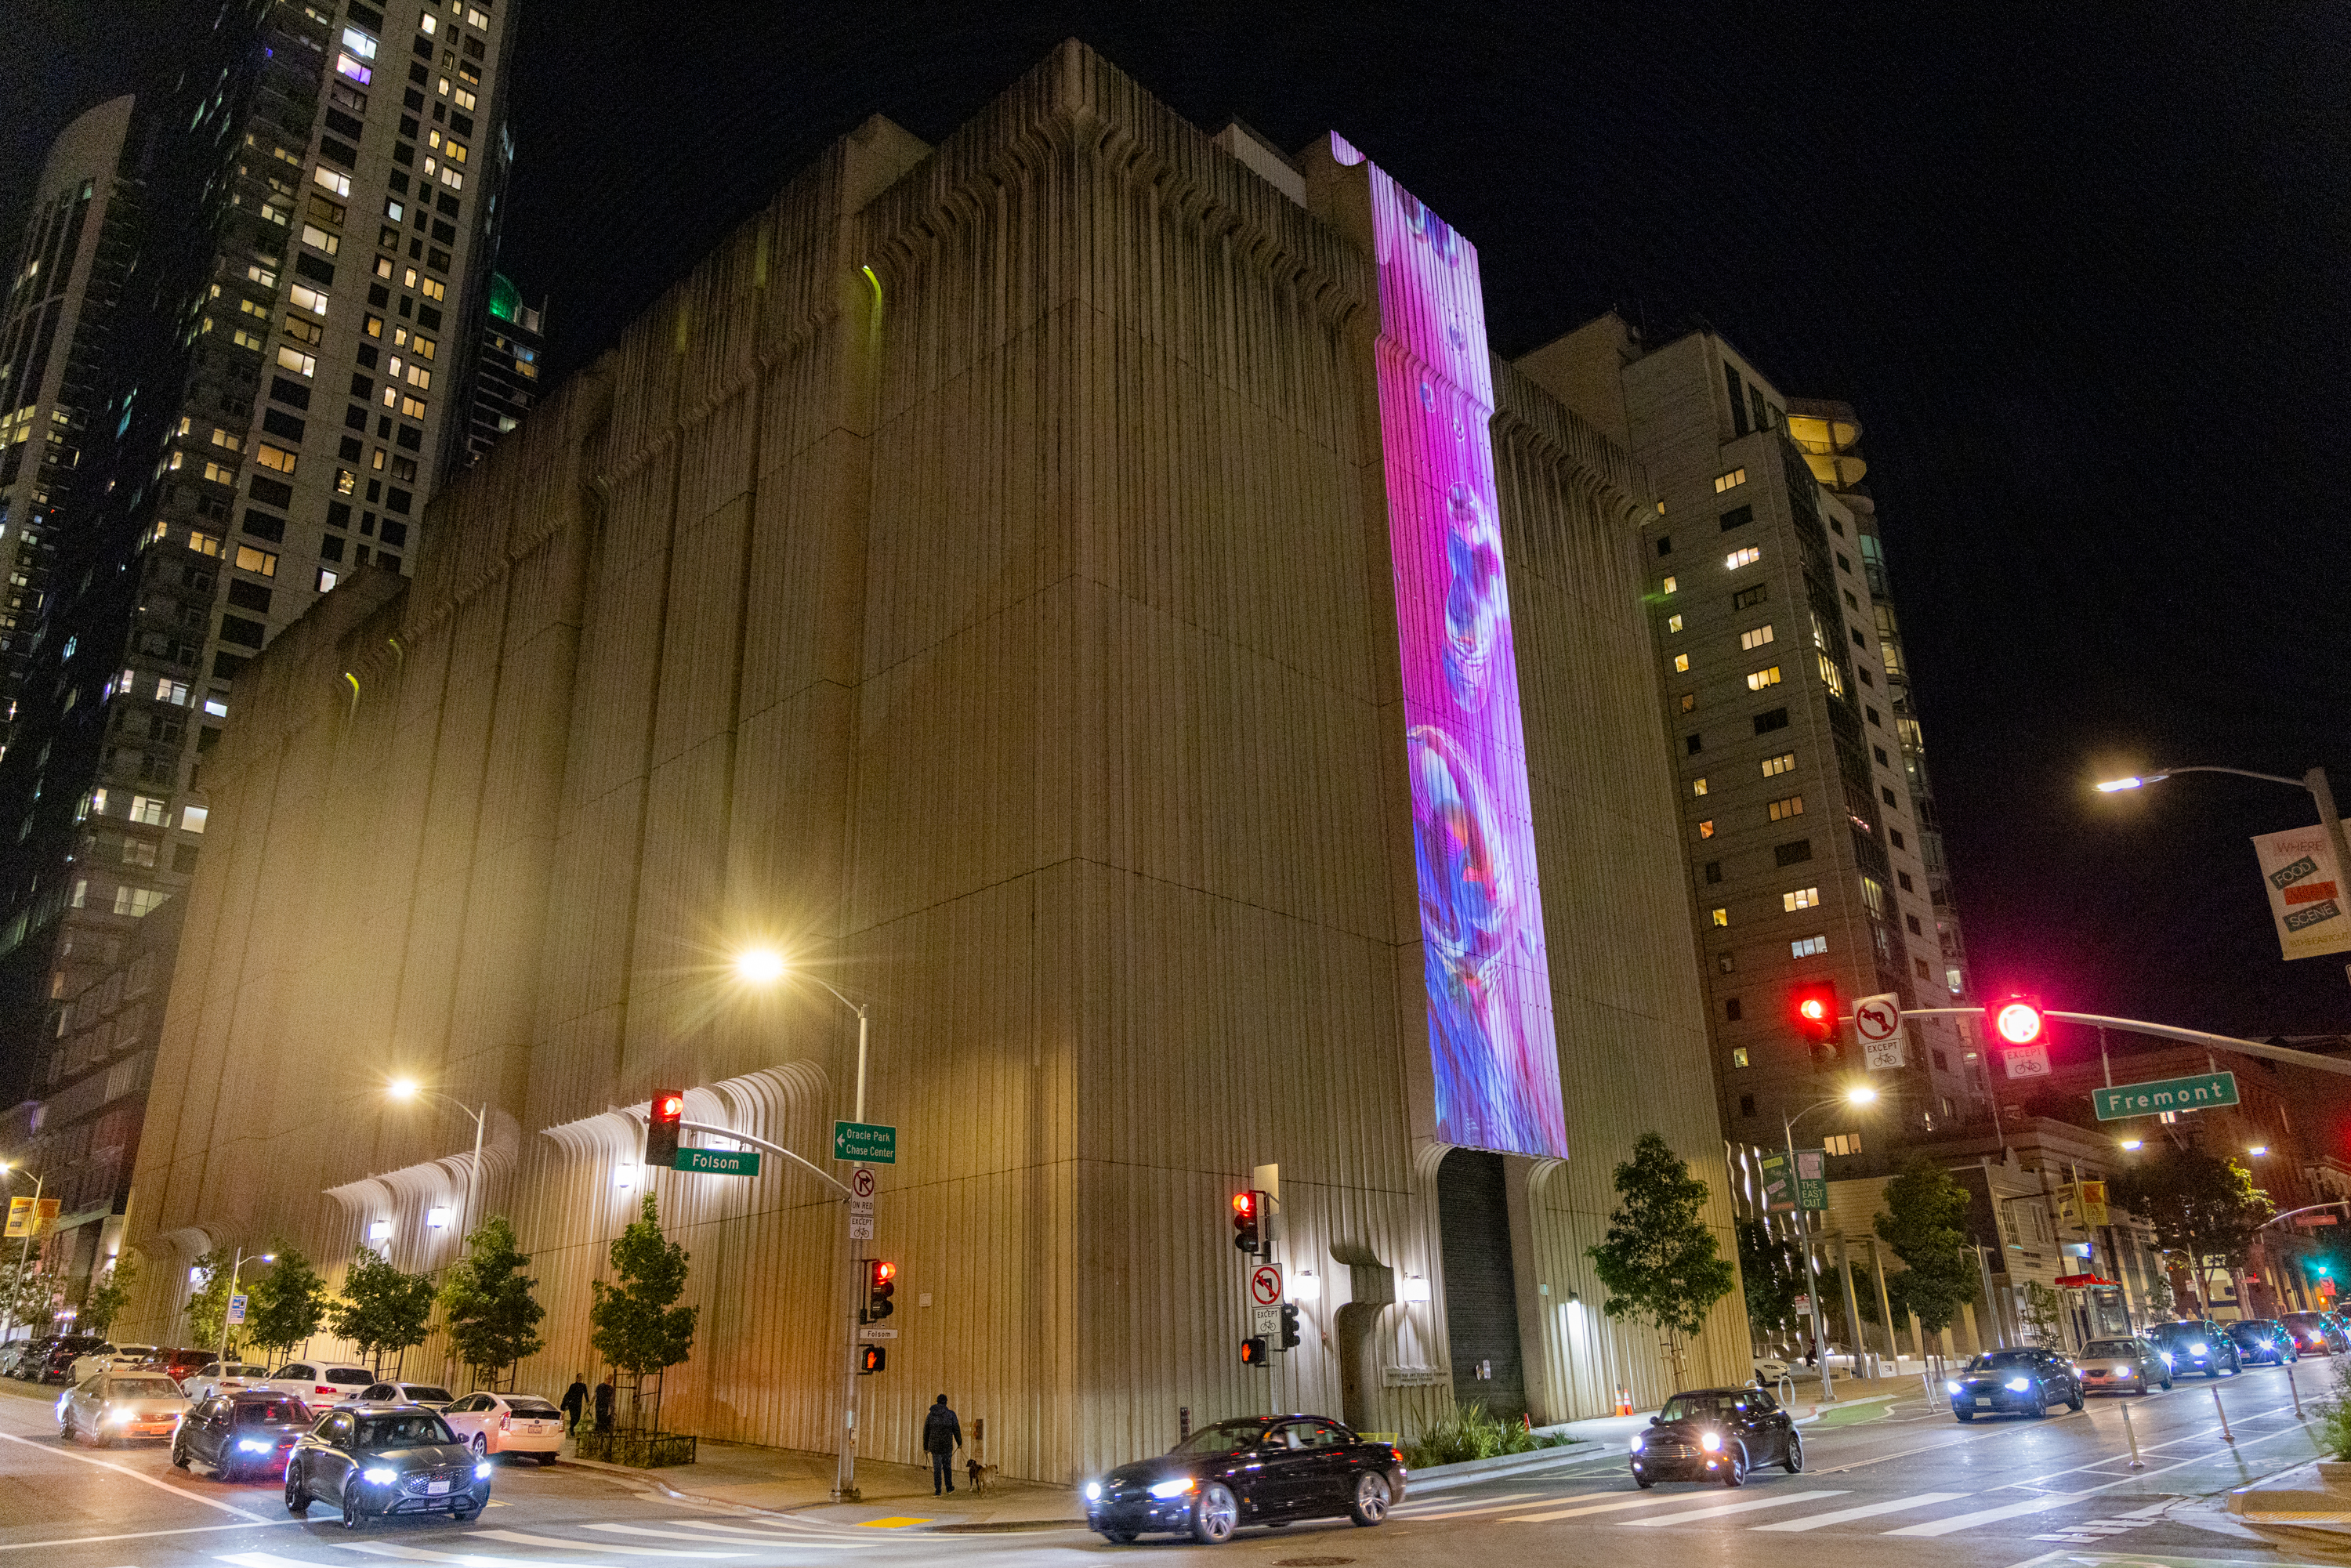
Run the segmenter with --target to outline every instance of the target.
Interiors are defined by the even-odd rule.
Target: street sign
[[[859,1328],[859,1338],[863,1341],[893,1340],[899,1337],[900,1331],[893,1328],[880,1328],[868,1326]]]
[[[2322,824],[2257,836],[2253,841],[2284,957],[2290,959],[2351,950],[2351,918],[2346,918],[2341,868],[2337,867],[2330,834]]]
[[[674,1170],[699,1174],[716,1174],[751,1176],[759,1174],[760,1154],[757,1151],[730,1151],[682,1147],[673,1156],[671,1166]]]
[[[834,1158],[838,1161],[895,1165],[895,1126],[836,1120],[833,1132]]]
[[[2001,1051],[2007,1076],[2011,1080],[2050,1076],[2051,1068],[2045,1044],[2035,1044]]]
[[[1792,1311],[1799,1316],[1809,1315],[1812,1310],[1812,1297],[1808,1294],[1798,1294],[1792,1299]]]
[[[2295,1224],[2303,1226],[2337,1225],[2340,1218],[2331,1213],[2318,1213],[2297,1217]]]
[[[860,1166],[852,1175],[849,1203],[850,1239],[856,1240],[873,1239],[874,1176],[871,1168]]]
[[[1282,1297],[1282,1273],[1279,1264],[1260,1263],[1251,1270],[1249,1288],[1253,1303],[1259,1307],[1278,1308]]]
[[[852,1174],[851,1186],[853,1198],[870,1199],[875,1192],[876,1183],[874,1174],[870,1168],[860,1166]]]
[[[226,1322],[231,1325],[241,1325],[245,1322],[248,1300],[246,1294],[235,1294],[229,1299]]]
[[[2187,1077],[2093,1089],[2092,1099],[2096,1120],[2105,1121],[2142,1115],[2237,1105],[2240,1102],[2234,1073],[2223,1071]]]
[[[1279,1337],[1280,1324],[1280,1307],[1252,1306],[1250,1336],[1273,1340]]]
[[[1758,1164],[1762,1179],[1763,1192],[1767,1212],[1791,1212],[1796,1206],[1792,1194],[1790,1162],[1786,1155],[1775,1152],[1761,1155]]]
[[[1890,994],[1858,998],[1854,1005],[1854,1019],[1856,1036],[1865,1046],[1884,1044],[1898,1037],[1901,1016],[1898,994]]]

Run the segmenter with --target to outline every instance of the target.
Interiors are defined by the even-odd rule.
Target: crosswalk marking
[[[1928,1492],[1907,1497],[1751,1527],[1759,1531],[1805,1531],[1855,1520],[1907,1511],[1964,1498],[1971,1494],[1964,1492]]]
[[[675,1524],[699,1530],[720,1531],[732,1535],[751,1536],[771,1541],[781,1539],[798,1540],[810,1535],[836,1533],[849,1529],[846,1524],[787,1517],[772,1518],[755,1518],[747,1524],[728,1523],[704,1518],[681,1516],[673,1521]]]
[[[465,1552],[444,1552],[381,1542],[336,1542],[331,1544],[342,1550],[407,1561],[463,1564],[463,1568],[546,1568],[545,1559],[524,1559]],[[602,1568],[599,1565],[581,1564],[567,1561],[564,1568]],[[318,1568],[317,1563],[302,1563],[298,1568]]]
[[[734,1552],[686,1551],[664,1550],[612,1545],[599,1542],[581,1542],[502,1529],[472,1531],[473,1538],[497,1540],[519,1544],[633,1556],[724,1560],[741,1554]]]
[[[2093,1494],[2067,1492],[2054,1494],[1887,1531],[1882,1533],[1892,1536],[1937,1537],[1975,1526],[2062,1507],[2076,1502]]]
[[[315,1563],[283,1557],[266,1552],[244,1552],[214,1554],[219,1561],[235,1565],[238,1568],[318,1568]]]
[[[698,1530],[726,1527],[701,1526],[681,1521],[675,1525],[658,1527],[614,1522],[590,1523],[583,1528],[600,1531],[711,1545],[733,1545],[748,1544],[735,1535],[712,1537],[691,1533]],[[820,1551],[844,1551],[860,1549],[871,1543],[858,1541],[831,1541],[816,1539],[807,1534],[776,1531],[758,1531],[747,1530],[740,1532],[744,1536],[755,1536],[770,1544]]]
[[[1690,1496],[1685,1493],[1649,1496],[1613,1497],[1611,1500],[1532,1513],[1511,1515],[1501,1522],[1541,1522],[1601,1512],[1689,1501]]]
[[[1421,1510],[1399,1509],[1389,1516],[1397,1521],[1437,1520],[1456,1518],[1523,1506],[1529,1500],[1541,1498],[1541,1493],[1522,1493],[1456,1504],[1425,1505]]]
[[[1628,1521],[1634,1527],[1667,1527],[1693,1521],[1710,1520],[1847,1494],[1840,1490],[1802,1491],[1773,1496],[1770,1495],[1739,1502],[1703,1508],[1694,1511]]]

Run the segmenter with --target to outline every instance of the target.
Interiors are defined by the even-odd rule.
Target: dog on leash
[[[997,1466],[981,1462],[976,1457],[967,1458],[966,1466],[969,1490],[976,1495],[984,1494],[988,1489],[988,1478],[998,1469]]]

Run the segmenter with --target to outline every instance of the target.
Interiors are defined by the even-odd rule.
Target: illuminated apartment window
[[[1750,691],[1760,691],[1781,683],[1782,674],[1780,667],[1776,665],[1749,674],[1745,679]]]
[[[1946,985],[1948,989],[1955,995],[1962,990],[1961,978],[1961,972],[1956,968],[1946,969]]]
[[[1729,923],[1727,907],[1718,906],[1710,909],[1709,917],[1711,925],[1718,927],[1727,927]]]
[[[336,171],[322,164],[313,168],[313,183],[340,197],[349,198],[351,193],[351,181],[349,175]]]
[[[328,313],[329,296],[319,289],[298,283],[290,287],[288,298],[293,305],[322,317]]]
[[[220,537],[199,530],[191,530],[187,548],[198,554],[215,558],[221,554],[223,542]]]
[[[1697,695],[1693,693],[1685,693],[1680,695],[1678,702],[1680,711],[1685,714],[1693,712],[1697,706]]]
[[[1693,796],[1703,797],[1708,793],[1708,780],[1704,778],[1699,778],[1692,780]]]
[[[303,227],[302,235],[303,243],[329,256],[338,254],[340,246],[340,237],[313,224],[306,223]]]
[[[1676,673],[1687,673],[1690,667],[1690,659],[1687,653],[1675,655],[1673,666]]]
[[[279,345],[276,357],[278,366],[306,377],[314,377],[316,367],[316,357],[290,345]]]
[[[1747,547],[1731,552],[1724,558],[1726,570],[1737,570],[1759,560],[1761,554],[1760,548]]]
[[[1677,634],[1683,630],[1683,616],[1677,614],[1669,617],[1667,625],[1667,629],[1669,633]]]
[[[1841,673],[1836,664],[1824,653],[1816,654],[1822,681],[1834,695],[1842,696],[1844,690]]]
[[[1823,1141],[1824,1152],[1833,1156],[1844,1156],[1861,1154],[1862,1147],[1860,1135],[1855,1133],[1828,1135]]]
[[[1816,956],[1828,951],[1828,943],[1824,935],[1815,935],[1792,941],[1791,946],[1792,957],[1802,958]]]
[[[1714,481],[1715,493],[1720,494],[1745,483],[1747,478],[1747,470],[1742,466],[1717,476]]]
[[[167,802],[160,798],[134,794],[128,814],[131,821],[141,824],[160,826],[164,823],[167,810]]]
[[[236,549],[235,564],[239,570],[267,577],[274,577],[278,559],[277,555],[252,546],[240,543]]]
[[[1795,765],[1794,754],[1791,751],[1763,760],[1761,765],[1762,777],[1769,778],[1792,770]]]
[[[204,711],[207,716],[225,718],[227,715],[228,709],[226,702],[218,696],[206,697],[203,705]]]
[[[1716,825],[1712,820],[1705,820],[1698,824],[1698,834],[1701,840],[1710,840],[1715,836]]]
[[[158,680],[154,695],[156,701],[184,706],[188,705],[190,693],[187,683],[162,677]]]
[[[298,454],[266,442],[259,443],[256,459],[263,466],[291,476],[297,469]]]
[[[360,85],[369,85],[371,81],[371,69],[346,52],[338,54],[335,68],[339,74]]]
[[[1796,795],[1771,801],[1768,806],[1769,820],[1776,821],[1803,813],[1804,808],[1802,795]]]
[[[338,572],[322,568],[318,572],[317,591],[323,594],[333,590],[339,581]]]
[[[1756,647],[1772,643],[1775,638],[1774,628],[1768,623],[1740,633],[1740,646],[1742,651],[1750,651]]]
[[[1662,580],[1661,589],[1663,593],[1669,595],[1677,592],[1677,580],[1673,576],[1667,576]]]
[[[341,43],[343,47],[360,59],[374,60],[377,51],[377,40],[358,27],[349,26],[342,31]]]
[[[1800,909],[1817,906],[1820,903],[1820,895],[1818,887],[1809,887],[1783,893],[1783,912],[1793,912]]]
[[[208,807],[190,805],[183,808],[181,828],[191,833],[200,834],[204,832],[208,813]]]

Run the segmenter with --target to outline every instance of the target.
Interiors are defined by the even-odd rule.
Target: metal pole
[[[843,1373],[843,1418],[834,1496],[841,1500],[859,1500],[860,1495],[855,1484],[855,1427],[860,1354],[858,1298],[860,1266],[858,1242],[849,1234],[855,1228],[844,1204],[844,1234],[847,1243],[849,1278]],[[858,1022],[858,1051],[853,1119],[862,1124],[866,1113],[866,1080],[869,1015],[867,1004],[855,1004]]]
[[[1852,1274],[1847,1240],[1840,1229],[1835,1239],[1835,1262],[1839,1272],[1849,1332],[1853,1338],[1854,1375],[1856,1379],[1863,1377],[1862,1354],[1865,1333],[1859,1314],[1857,1295]]]
[[[477,1187],[487,1107],[486,1103],[475,1114],[476,1133],[472,1166],[469,1169],[467,1210],[465,1229],[470,1230],[479,1226]],[[465,1231],[461,1231],[461,1239]]]
[[[1889,1354],[1894,1360],[1896,1375],[1899,1375],[1900,1352],[1883,1263],[1883,1245],[1879,1238],[1868,1238],[1876,1285],[1881,1308],[1881,1315],[1886,1333]]]
[[[2144,1463],[2140,1458],[2131,1417],[2129,1405],[2126,1402],[2119,1406],[2131,1455],[2129,1469],[2135,1470],[2144,1469]]]
[[[1818,1366],[1822,1403],[1832,1401],[1834,1394],[1818,1271],[1813,1253],[1811,1229],[1802,1201],[1802,1188],[1792,1142],[1792,1119],[1783,1113],[1783,1130],[1792,1196],[1805,1254],[1813,1332],[1813,1343]]]
[[[2289,1365],[2284,1369],[2298,1421],[2305,1418],[2295,1381],[2293,1365]]]
[[[230,1302],[235,1296],[241,1269],[242,1252],[240,1248],[235,1250],[231,1280],[228,1291],[223,1299],[223,1319],[218,1360],[225,1364],[227,1361],[227,1348],[230,1324],[228,1319]]]
[[[2322,822],[2327,833],[2335,852],[2338,879],[2351,876],[2351,843],[2346,842],[2346,830],[2335,805],[2326,774],[2323,767],[2314,767],[2305,774],[2304,782],[2315,800]],[[2338,887],[2338,903],[2344,895]]]
[[[2234,1437],[2228,1425],[2224,1407],[2222,1404],[2219,1386],[2215,1384],[2210,1390],[2220,1422],[2222,1437],[2224,1442],[2233,1445]]]
[[[30,1239],[38,1225],[40,1194],[46,1178],[46,1172],[37,1175],[36,1189],[26,1233],[20,1247],[20,1260],[9,1293],[4,1320],[0,1320],[0,1343],[5,1343],[14,1327],[14,1306],[23,1289],[25,1270],[28,1262]]]

